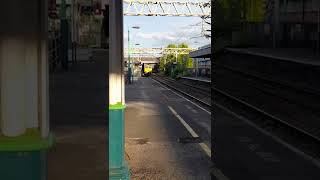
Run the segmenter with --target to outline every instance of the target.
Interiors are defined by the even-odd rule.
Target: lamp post
[[[140,53],[138,53],[137,60],[140,64],[141,61],[140,60]],[[140,44],[138,43],[136,43],[135,46],[140,46]],[[133,75],[134,77],[134,74]]]
[[[132,82],[132,69],[131,65],[130,50],[130,29],[128,26],[128,81],[130,85]],[[136,29],[140,29],[140,27],[138,26],[133,26],[130,28]]]

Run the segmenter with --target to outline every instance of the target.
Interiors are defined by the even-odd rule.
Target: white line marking
[[[193,137],[199,137],[199,135],[190,127],[178,113],[170,106],[167,107],[170,109],[170,110],[177,118],[184,126],[189,132],[192,136]],[[207,155],[211,158],[211,149],[204,143],[199,143],[199,144],[204,151],[205,151]]]
[[[187,123],[182,119],[180,115],[178,115],[176,111],[170,106],[168,106],[170,110],[178,119],[187,129],[192,135],[197,135],[194,137],[199,137]],[[197,104],[193,102],[181,95],[177,93],[165,86],[153,79],[152,80],[154,81],[164,88],[171,91],[172,92],[180,97],[181,97],[187,101],[191,103],[204,111],[211,115],[211,112],[208,111]],[[231,180],[223,174],[221,170],[215,167],[213,167],[212,170],[212,174],[219,180]],[[211,149],[204,143],[199,143],[199,144],[204,151],[205,151],[207,155],[211,158]],[[190,128],[190,132],[189,130]]]
[[[181,95],[172,90],[167,87],[163,85],[157,81],[153,79],[151,79],[160,85],[161,86],[168,90],[169,90],[180,97],[191,103],[199,108],[204,111],[211,115],[211,112],[205,109],[197,104],[193,102]]]
[[[320,168],[320,162],[312,157],[306,154],[300,150],[293,146],[287,143],[281,139],[277,137],[263,129],[259,127],[252,122],[246,118],[236,113],[221,105],[216,103],[214,103],[214,105],[231,115],[241,120],[247,124],[253,127],[259,131],[263,134],[270,137],[276,141],[278,143],[282,145],[288,149],[299,155],[305,159],[305,160],[309,161],[315,165],[316,167]]]
[[[176,111],[170,106],[167,107],[170,109],[170,110],[184,126],[189,132],[193,137],[199,137],[199,135],[190,127]],[[213,175],[219,180],[230,180],[229,178],[224,175],[220,169],[214,167],[212,170]],[[211,159],[211,149],[204,143],[199,143],[200,146]]]
[[[172,113],[173,114],[176,116],[183,125],[189,132],[192,136],[193,137],[199,137],[199,135],[190,127],[176,111],[170,106],[168,106],[168,107]],[[213,169],[212,167],[212,172],[215,177],[219,180],[231,180],[223,174],[221,170],[215,167]],[[209,157],[211,158],[211,149],[204,143],[199,143],[200,146]]]

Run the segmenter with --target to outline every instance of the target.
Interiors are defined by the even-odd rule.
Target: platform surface
[[[170,107],[193,128],[196,133],[203,138],[208,147],[210,147],[210,114],[167,89],[156,82],[149,77],[141,77],[131,85],[127,85],[126,90],[126,102],[127,106],[126,113],[126,149],[127,157],[132,174],[131,177],[133,180],[138,179],[199,179],[203,180],[210,179],[209,173],[211,164],[210,158],[197,143],[189,143],[185,144],[178,142],[178,138],[192,137],[188,131],[179,120],[172,112],[169,107]]]
[[[65,72],[61,71],[50,75],[50,114],[51,130],[56,137],[56,144],[49,153],[48,162],[48,180],[105,180],[108,178],[107,157],[108,153],[107,146],[108,141],[107,122],[107,88],[108,90],[106,78],[107,74],[108,51],[99,51],[93,53],[93,61],[79,62],[78,64],[70,66],[69,71]]]
[[[227,48],[228,51],[240,53],[267,57],[275,59],[303,64],[315,66],[320,66],[320,55],[308,49],[296,48]]]

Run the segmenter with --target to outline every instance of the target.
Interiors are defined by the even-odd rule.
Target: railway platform
[[[126,104],[127,106],[125,114],[126,120],[125,128],[126,154],[131,170],[131,179],[199,179],[203,180],[210,179],[210,171],[211,167],[210,152],[211,119],[210,112],[202,108],[163,86],[149,77],[141,77],[133,84],[126,86]],[[200,137],[202,143],[198,143],[191,138],[196,134]]]
[[[317,76],[318,78],[320,74],[319,67],[320,65],[319,56],[311,52],[304,49],[274,49],[252,48],[242,48],[232,49],[228,48],[230,49],[226,49],[225,53],[218,57],[214,63],[214,68],[222,69],[228,69],[234,71],[239,71],[273,80],[274,81],[289,84],[292,86],[297,87],[301,89],[311,89],[311,91],[318,91],[320,86]]]
[[[315,54],[315,53],[308,49],[296,48],[228,48],[225,50],[232,52],[251,55],[256,56],[266,57],[267,58],[280,60],[284,61],[293,62],[306,65],[319,66],[320,66],[320,55]]]
[[[108,169],[106,168],[107,154],[108,133],[107,120],[108,119],[106,111],[108,85],[105,79],[107,72],[107,68],[108,51],[104,50],[97,50],[92,52],[92,61],[80,61],[76,64],[70,67],[68,71],[58,71],[50,75],[50,124],[56,138],[56,143],[54,148],[50,152],[48,158],[48,180],[69,180],[73,179],[82,180],[93,179],[95,180],[108,178]]]

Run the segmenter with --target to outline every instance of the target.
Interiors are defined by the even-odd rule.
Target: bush
[[[176,78],[181,77],[184,75],[184,67],[180,65],[177,65],[173,71],[172,76],[171,74],[172,78]]]

